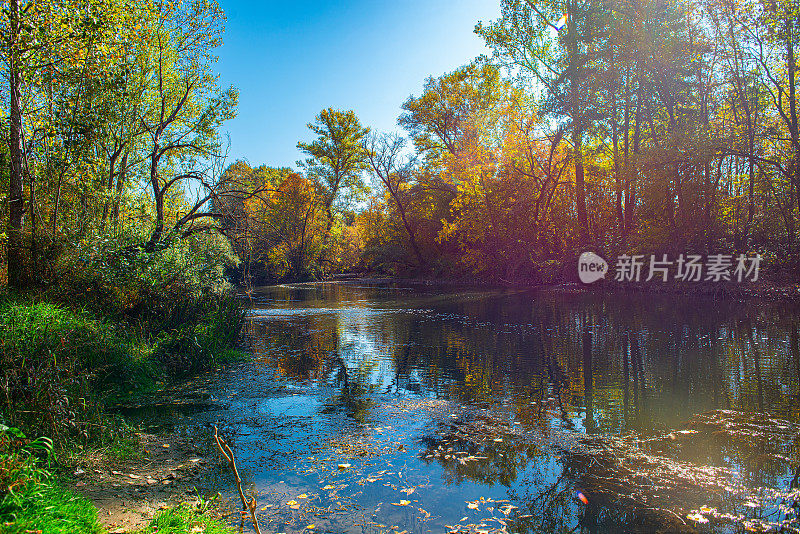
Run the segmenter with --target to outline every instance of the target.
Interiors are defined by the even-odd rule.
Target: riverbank
[[[110,406],[155,393],[173,380],[244,357],[235,347],[242,321],[242,309],[235,297],[223,294],[216,296],[166,295],[164,299],[145,301],[126,311],[97,307],[86,301],[71,302],[44,294],[29,293],[0,296],[0,360],[3,378],[0,395],[0,532],[99,533],[107,527],[116,532],[133,532],[162,520],[174,525],[164,532],[187,532],[198,522],[213,521],[193,508],[204,495],[191,492],[207,461],[196,457],[188,439],[139,433],[119,414],[109,410]]]
[[[64,487],[88,499],[98,510],[98,520],[111,534],[136,532],[148,525],[159,512],[183,505],[196,508],[205,497],[202,481],[214,459],[206,458],[193,439],[172,434],[157,434],[137,433],[138,445],[135,456],[119,460],[100,454],[89,453],[78,457],[71,467],[72,475],[64,480]]]

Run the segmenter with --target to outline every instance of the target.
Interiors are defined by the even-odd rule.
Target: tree
[[[380,182],[384,189],[388,200],[393,203],[408,237],[409,243],[420,266],[424,267],[426,263],[418,242],[417,231],[409,213],[413,197],[411,193],[415,160],[414,156],[406,157],[403,153],[405,139],[396,134],[374,134],[367,137],[364,144],[367,159],[372,173]]]
[[[605,6],[598,2],[579,2],[575,0],[555,0],[539,3],[529,0],[503,0],[502,5],[503,19],[487,26],[480,25],[475,29],[495,51],[496,56],[515,69],[521,69],[527,78],[532,78],[545,91],[547,109],[559,120],[567,120],[571,131],[575,176],[575,200],[581,245],[586,245],[589,240],[584,163],[584,138],[593,121],[603,117],[597,106],[597,75],[599,58],[596,51],[602,47],[600,41],[606,35],[601,16]],[[566,16],[566,25],[562,31],[556,31],[553,21],[558,20],[562,15]]]
[[[437,78],[430,77],[426,81],[423,92],[419,97],[410,96],[402,106],[404,113],[398,118],[398,123],[410,133],[417,151],[432,161],[445,154],[458,155],[465,144],[478,133],[476,129],[476,119],[479,115],[490,112],[501,103],[505,96],[507,88],[501,79],[499,70],[495,66],[483,61],[477,61]]]
[[[319,113],[314,122],[306,126],[319,137],[310,143],[298,142],[297,147],[310,156],[304,162],[297,162],[320,189],[323,206],[328,218],[324,236],[325,240],[329,239],[334,220],[335,211],[347,206],[364,192],[365,186],[361,174],[366,168],[366,155],[363,143],[364,138],[369,132],[369,128],[364,128],[352,110],[344,111],[327,108]]]
[[[149,88],[149,106],[141,118],[147,138],[148,179],[154,203],[154,228],[144,249],[153,251],[166,236],[165,199],[185,182],[193,182],[199,191],[188,211],[177,218],[167,233],[184,237],[213,228],[213,223],[195,221],[219,218],[221,214],[206,210],[218,192],[220,164],[224,159],[217,130],[221,123],[234,116],[238,93],[232,88],[220,92],[216,86],[216,78],[209,69],[214,60],[212,52],[221,42],[224,17],[217,3],[203,0],[186,1],[160,5],[156,13],[158,30],[154,38],[156,59],[150,73],[153,83]]]

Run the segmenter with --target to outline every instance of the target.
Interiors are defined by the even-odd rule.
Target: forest
[[[249,195],[224,195],[222,224],[250,277],[260,281],[313,278],[344,271],[377,272],[408,277],[423,276],[533,284],[563,281],[563,265],[588,248],[605,254],[760,253],[776,281],[796,283],[799,141],[797,98],[797,3],[785,2],[536,2],[503,2],[503,19],[475,27],[494,52],[454,71],[427,79],[421,94],[408,97],[397,120],[404,133],[374,131],[360,123],[353,111],[325,109],[308,125],[315,140],[297,144],[308,157],[294,169],[279,169],[236,161],[220,177]],[[555,25],[563,9],[566,24],[558,31]]]
[[[522,286],[575,282],[575,260],[587,249],[609,258],[623,254],[760,254],[765,279],[777,286],[800,283],[800,73],[800,4],[795,0],[501,0],[501,17],[473,27],[490,51],[447,73],[430,73],[419,92],[402,101],[395,131],[380,131],[361,121],[354,109],[309,110],[307,137],[290,141],[305,156],[292,168],[229,158],[225,124],[237,115],[238,89],[221,85],[216,65],[227,19],[217,0],[3,0],[0,185],[1,257],[0,328],[0,519],[15,533],[41,529],[43,502],[63,500],[57,473],[86,450],[100,447],[131,455],[136,432],[107,407],[155,391],[174,378],[205,371],[244,357],[235,349],[245,313],[238,293],[260,285],[330,279],[334,275],[463,281]],[[94,531],[91,506],[80,504],[80,519]]]
[[[397,121],[403,133],[373,131],[350,110],[324,109],[309,124],[309,138],[296,144],[307,157],[293,169],[236,161],[225,166],[224,122],[236,114],[237,90],[217,87],[213,50],[221,43],[224,15],[215,3],[126,4],[116,2],[9,4],[6,102],[8,142],[2,153],[8,200],[4,207],[7,277],[10,288],[62,283],[65,273],[91,269],[92,258],[109,258],[119,251],[150,253],[172,250],[240,260],[237,283],[308,279],[346,271],[460,278],[476,275],[498,282],[538,283],[560,281],[562,264],[588,248],[604,253],[759,253],[781,282],[796,282],[798,206],[800,202],[800,131],[797,102],[796,3],[725,1],[686,4],[669,2],[503,2],[502,18],[474,28],[494,52],[446,74],[429,77],[421,93],[407,97]]]

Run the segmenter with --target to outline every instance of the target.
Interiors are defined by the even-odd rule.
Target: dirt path
[[[201,479],[208,470],[210,462],[199,454],[199,449],[188,439],[172,435],[160,436],[149,434],[140,434],[143,454],[131,460],[111,463],[101,459],[84,459],[74,470],[66,484],[69,488],[91,500],[98,509],[99,520],[108,528],[110,534],[133,532],[145,526],[157,511],[184,502],[197,502],[196,488],[202,490]]]

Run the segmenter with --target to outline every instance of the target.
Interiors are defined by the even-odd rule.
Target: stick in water
[[[248,510],[252,520],[256,533],[261,534],[260,529],[256,515],[256,510],[257,504],[254,496],[248,502],[242,487],[241,479],[239,475],[235,460],[234,454],[228,444],[219,436],[216,424],[214,427],[214,436],[218,449],[227,461],[234,473],[238,491],[243,504],[243,515]]]

